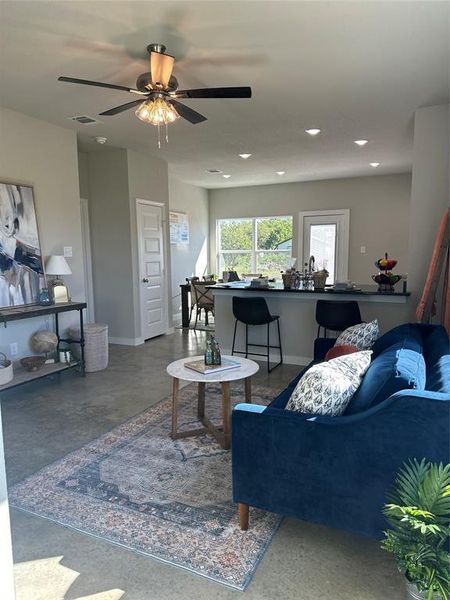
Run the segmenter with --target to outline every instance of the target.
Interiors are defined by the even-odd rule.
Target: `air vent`
[[[207,169],[206,172],[212,174],[221,174],[222,172],[221,170],[215,169]]]
[[[69,120],[77,122],[84,125],[90,125],[102,123],[100,121],[94,118],[84,115],[80,115],[82,116],[75,116],[68,118]]]

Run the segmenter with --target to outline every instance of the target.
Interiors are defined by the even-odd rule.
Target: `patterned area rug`
[[[169,435],[171,424],[171,399],[167,398],[104,435],[19,483],[10,492],[10,504],[15,507],[185,569],[240,590],[245,589],[280,522],[278,515],[252,509],[251,526],[247,532],[240,531],[235,506],[232,501],[230,452],[221,449],[215,440],[208,435],[172,441]],[[180,429],[190,429],[198,424],[195,416],[197,387],[191,384],[182,389],[179,416]],[[221,405],[220,387],[213,384],[207,387],[206,412],[213,422],[220,424]],[[274,397],[274,390],[253,386],[253,402],[267,405]],[[243,387],[238,383],[232,389],[232,400],[236,403],[242,401]]]

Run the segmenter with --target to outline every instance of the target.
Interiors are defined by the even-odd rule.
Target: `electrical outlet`
[[[10,352],[11,356],[16,356],[18,353],[18,344],[16,343],[10,343]]]
[[[360,248],[360,252],[361,254],[365,254],[366,252],[366,246],[364,245],[363,244]]]
[[[64,247],[63,254],[64,252],[64,257],[69,258],[70,258],[73,256],[72,247],[70,246],[66,246],[68,247]]]

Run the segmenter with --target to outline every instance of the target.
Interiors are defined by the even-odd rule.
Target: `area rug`
[[[221,449],[213,437],[206,435],[173,441],[170,437],[171,419],[171,398],[166,398],[108,433],[45,468],[13,487],[9,494],[12,506],[171,564],[239,590],[245,590],[281,520],[276,515],[255,509],[251,511],[251,526],[245,533],[240,530],[235,506],[232,501],[230,452]],[[191,384],[182,389],[179,416],[180,429],[191,429],[196,423],[196,384]],[[213,422],[220,423],[221,405],[220,386],[207,386],[206,412]],[[253,402],[267,405],[274,396],[274,391],[267,388],[253,387]],[[242,401],[243,389],[238,383],[232,387],[232,399],[234,403]]]

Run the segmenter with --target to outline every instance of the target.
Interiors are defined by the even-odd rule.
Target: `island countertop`
[[[312,359],[314,344],[318,329],[315,317],[316,304],[318,300],[346,301],[350,300],[357,301],[360,306],[362,320],[368,322],[377,318],[381,334],[395,326],[409,321],[411,309],[408,304],[409,292],[380,293],[375,285],[361,285],[354,289],[340,292],[329,289],[312,291],[284,289],[282,284],[274,284],[268,288],[250,288],[248,282],[232,282],[228,284],[219,284],[209,286],[214,295],[215,330],[217,339],[225,353],[230,354],[235,323],[232,307],[232,296],[251,297],[264,297],[272,314],[279,315],[284,358],[284,362],[292,364],[305,365]],[[264,344],[266,341],[266,327],[253,326],[249,334],[250,342]],[[237,329],[237,349],[243,349],[245,328],[242,324]],[[276,331],[271,329],[271,340],[277,341]],[[279,358],[273,350],[270,355],[274,362]]]

